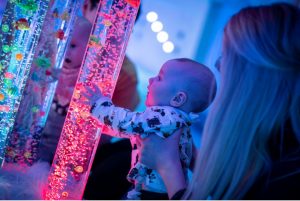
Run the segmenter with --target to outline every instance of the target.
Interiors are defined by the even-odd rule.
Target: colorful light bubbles
[[[98,12],[92,31],[89,44],[84,59],[75,89],[61,135],[54,159],[50,172],[48,188],[46,192],[45,199],[81,199],[83,194],[99,139],[100,135],[101,127],[93,118],[89,116],[89,106],[83,105],[80,101],[81,93],[85,85],[97,84],[105,95],[111,97],[113,93],[121,66],[123,61],[127,44],[135,19],[138,9],[140,1],[128,0],[101,0]],[[94,68],[96,66],[102,70]],[[95,63],[99,65],[92,65]]]

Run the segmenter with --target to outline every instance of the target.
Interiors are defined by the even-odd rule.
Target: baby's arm
[[[101,122],[115,130],[119,131],[119,137],[130,137],[130,135],[140,134],[142,138],[150,134],[156,134],[164,138],[170,136],[174,131],[183,126],[184,122],[180,122],[181,119],[177,119],[171,115],[170,111],[167,111],[160,107],[152,107],[148,108],[143,112],[133,112],[126,109],[114,106],[109,98],[105,97],[100,99],[92,106],[91,111],[92,115],[98,119]]]
[[[118,137],[128,137],[139,134],[143,137],[145,137],[149,134],[154,133],[164,138],[170,136],[174,131],[183,126],[184,122],[182,118],[178,118],[178,114],[172,110],[157,106],[147,108],[144,112],[133,112],[129,110],[113,105],[111,99],[107,97],[103,96],[100,90],[97,86],[93,86],[94,90],[90,87],[86,87],[86,93],[81,93],[88,99],[87,103],[91,105],[91,114],[101,122],[107,126],[118,132]]]
[[[101,97],[97,102],[93,104],[90,111],[93,117],[94,117],[101,122],[107,127],[105,130],[108,131],[109,135],[115,136],[118,137],[129,137],[140,133],[135,124],[134,120],[135,118],[138,114],[137,112],[132,112],[126,109],[114,106],[109,98],[105,97]]]

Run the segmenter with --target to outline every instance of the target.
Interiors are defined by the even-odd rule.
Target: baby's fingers
[[[89,101],[79,100],[78,103],[85,105],[91,105],[91,102]]]
[[[86,98],[89,99],[93,98],[92,97],[92,95],[85,92],[81,92],[81,95]]]
[[[97,87],[99,86],[94,83],[93,84],[93,88],[95,89],[95,93],[99,94],[103,94],[102,93],[99,87]]]
[[[93,88],[89,86],[85,86],[85,90],[90,94],[94,94],[95,93],[93,89],[91,89]]]

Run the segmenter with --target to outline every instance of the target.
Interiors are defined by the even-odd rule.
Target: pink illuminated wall
[[[81,92],[85,85],[97,84],[105,95],[111,97],[113,93],[119,73],[125,54],[125,50],[137,12],[139,5],[139,0],[101,0],[99,7],[97,17],[95,21],[77,83],[73,95],[58,146],[50,172],[48,188],[45,193],[45,199],[81,199],[82,197],[99,139],[101,130],[99,125],[92,118],[89,113],[90,107],[81,103]]]

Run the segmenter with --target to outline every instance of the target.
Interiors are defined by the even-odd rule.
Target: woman
[[[281,195],[283,199],[297,198],[297,185],[300,181],[300,81],[300,9],[284,3],[279,3],[268,6],[250,7],[242,10],[231,18],[225,28],[224,33],[222,57],[220,64],[221,81],[219,92],[208,115],[203,133],[201,149],[197,157],[192,180],[187,187],[182,178],[182,171],[177,156],[178,152],[175,148],[171,150],[163,150],[164,142],[154,137],[142,142],[143,152],[141,160],[146,165],[158,170],[163,177],[168,190],[169,198],[175,195],[181,188],[186,188],[183,199],[274,199]],[[177,140],[176,135],[169,139],[175,144]],[[164,163],[158,163],[158,159],[164,159]],[[174,156],[171,160],[166,161],[170,156]],[[154,152],[159,149],[159,153]]]

